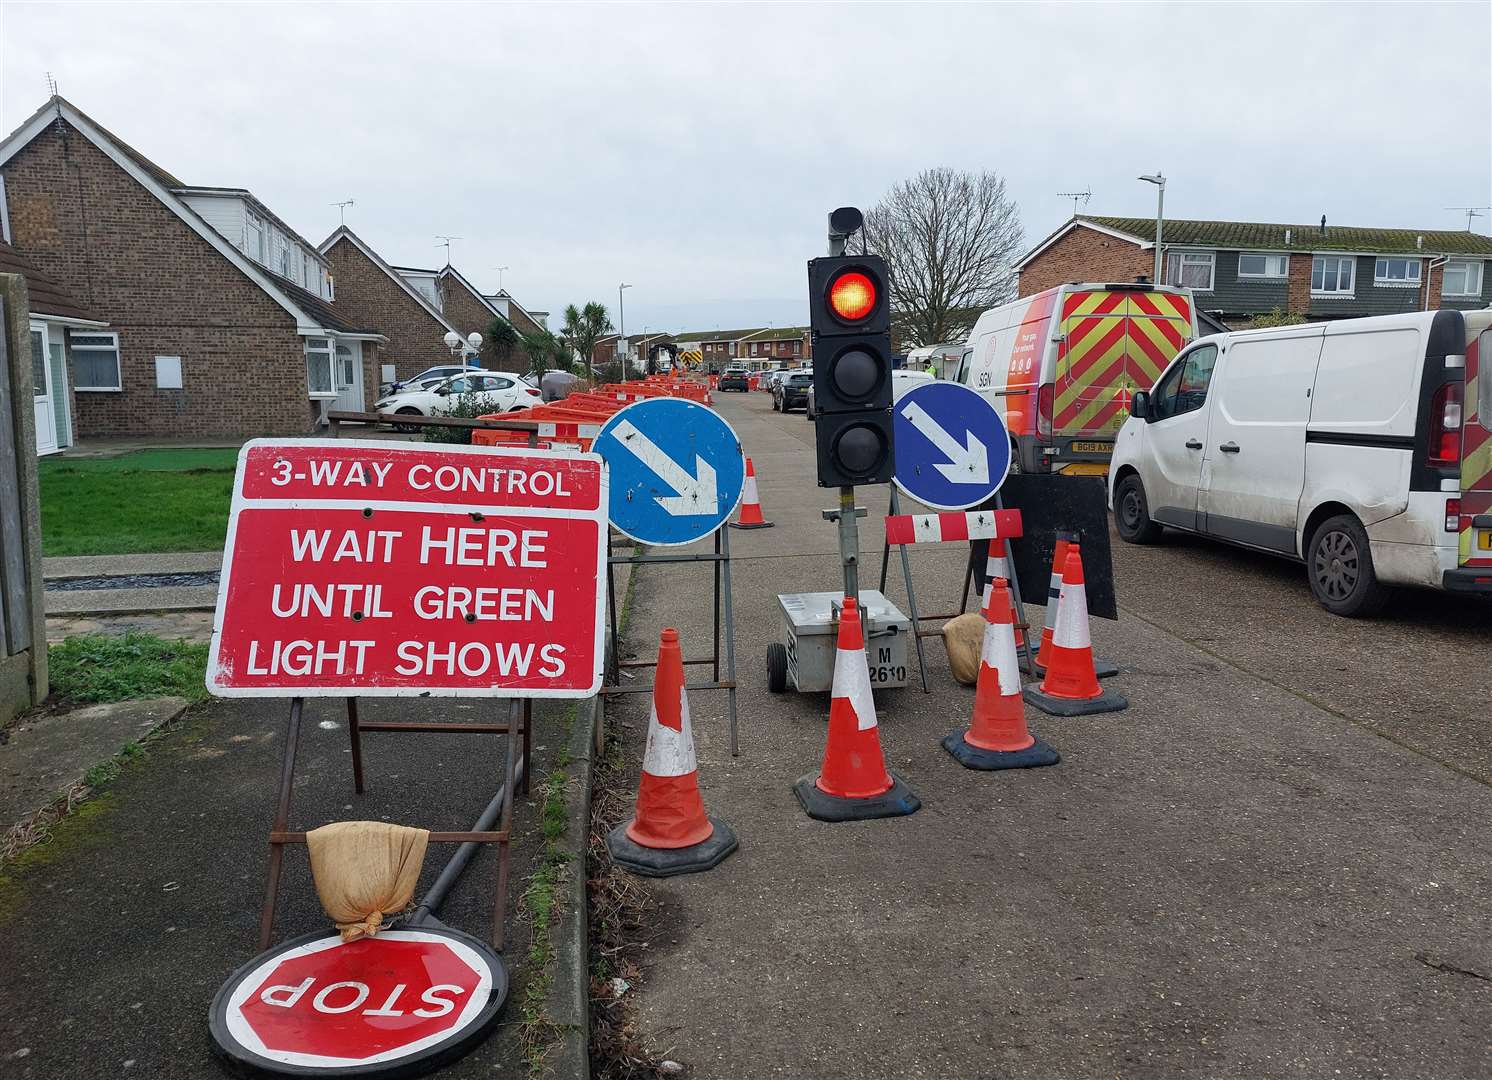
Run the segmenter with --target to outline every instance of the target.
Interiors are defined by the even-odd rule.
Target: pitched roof
[[[725,341],[738,340],[761,333],[766,329],[758,327],[738,330],[721,330],[717,329],[708,331],[683,332],[673,335],[677,340],[690,341]]]
[[[55,279],[40,271],[20,252],[9,243],[0,242],[0,273],[19,274],[26,279],[30,308],[33,315],[48,315],[66,319],[99,322],[98,317],[72,297]]]
[[[180,190],[191,190],[178,179],[120,140],[62,97],[55,95],[0,143],[0,166],[7,161],[54,123],[63,122],[97,147],[295,319],[298,331],[306,334],[331,328],[319,319],[320,313],[292,296],[284,279],[251,260],[216,230],[181,197]]]
[[[322,326],[337,333],[383,337],[378,331],[354,326],[334,305],[302,287],[279,275],[274,275],[276,284],[290,295],[302,307],[316,318]]]
[[[387,262],[349,228],[343,225],[332,232],[318,247],[318,251],[324,255],[337,243],[345,239],[350,243],[412,299],[434,320],[449,331],[454,332],[464,340],[466,336],[437,309],[431,301],[409,283],[399,270]]]
[[[1324,231],[1319,224],[1283,224],[1248,222],[1165,219],[1161,236],[1166,246],[1197,246],[1236,250],[1350,251],[1372,254],[1492,255],[1492,236],[1461,230],[1407,229],[1328,225]],[[1072,221],[1090,223],[1127,235],[1147,244],[1154,243],[1155,219],[1085,215],[1077,215]],[[1289,244],[1284,234],[1291,232]]]
[[[810,327],[785,327],[781,328],[770,328],[751,335],[752,340],[788,340],[801,339],[809,333]]]
[[[511,324],[511,320],[485,295],[449,263],[437,273],[437,279],[447,277],[455,280],[474,298],[495,317]]]

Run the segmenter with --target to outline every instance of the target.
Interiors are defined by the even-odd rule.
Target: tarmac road
[[[1082,1077],[1485,1077],[1492,1074],[1492,838],[1486,726],[1486,610],[1435,596],[1406,598],[1396,617],[1359,624],[1326,616],[1311,601],[1299,568],[1189,541],[1143,550],[1115,544],[1121,621],[1093,623],[1098,652],[1130,669],[1110,683],[1131,698],[1129,711],[1061,720],[1028,710],[1031,727],[1064,754],[1059,767],[998,775],[964,771],[939,747],[941,737],[967,723],[973,692],[952,682],[940,643],[929,640],[929,696],[911,688],[876,695],[886,756],[925,804],[913,817],[832,826],[806,818],[789,789],[822,755],[826,696],[767,693],[763,654],[780,633],[776,593],[837,587],[834,528],[818,516],[834,500],[813,484],[813,427],[798,413],[780,417],[762,395],[716,395],[755,461],[770,530],[734,534],[742,754],[728,755],[722,693],[690,696],[706,806],[740,834],[741,850],[712,872],[653,883],[664,910],[635,999],[644,1044],[703,1078]],[[708,579],[699,571],[649,565],[638,574],[626,647],[650,656],[662,626],[679,626],[687,656],[708,651]],[[956,596],[962,549],[915,550],[919,598]],[[874,582],[885,490],[863,492],[862,579]],[[641,694],[620,702],[630,756],[640,762],[648,705]]]

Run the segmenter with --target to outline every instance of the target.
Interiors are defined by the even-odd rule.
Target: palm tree
[[[519,333],[507,319],[495,316],[488,325],[484,345],[484,352],[490,348],[489,356],[496,362],[499,369],[502,362],[509,360],[512,356],[514,349],[522,343]]]
[[[594,347],[599,338],[614,331],[605,306],[592,300],[579,309],[573,304],[567,306],[564,312],[564,324],[562,336],[567,345],[577,353],[581,364],[591,371]]]

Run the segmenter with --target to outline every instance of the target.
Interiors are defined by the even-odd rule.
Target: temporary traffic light
[[[888,275],[884,261],[876,255],[819,257],[808,264],[819,485],[832,487],[890,482],[893,473]]]

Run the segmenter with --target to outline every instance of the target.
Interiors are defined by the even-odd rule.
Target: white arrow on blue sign
[[[744,455],[734,430],[711,409],[682,398],[655,398],[634,403],[614,414],[601,429],[592,447],[608,463],[610,490],[609,523],[633,539],[652,546],[685,545],[709,535],[732,515],[741,497],[745,475]]]
[[[989,499],[1002,485],[1010,465],[1010,443],[1007,429],[995,408],[979,393],[959,383],[936,381],[917,384],[893,405],[893,428],[895,461],[894,483],[906,494],[929,507],[942,510],[960,510],[979,505]]]

